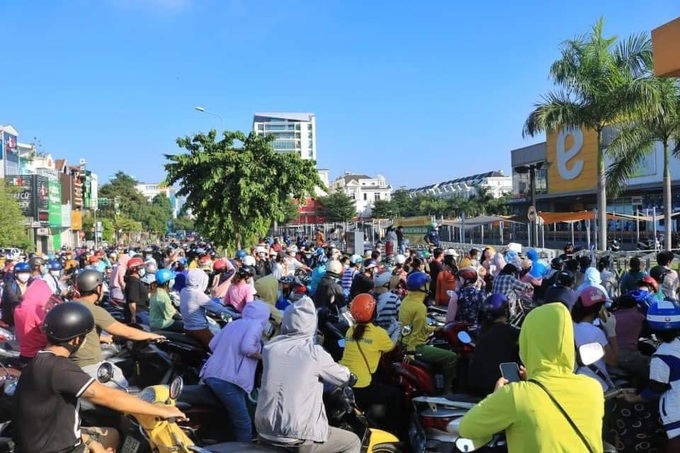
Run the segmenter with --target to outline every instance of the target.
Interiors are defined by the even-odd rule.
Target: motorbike
[[[148,452],[171,453],[209,452],[214,453],[249,452],[283,452],[290,451],[289,447],[264,443],[259,444],[236,442],[228,442],[200,447],[195,444],[194,433],[191,428],[183,427],[175,419],[163,420],[156,417],[137,414],[128,414],[129,425],[123,427],[124,439],[121,451],[128,453],[144,453]],[[390,433],[369,427],[369,422],[357,407],[350,386],[329,393],[324,399],[330,425],[356,432],[362,441],[362,452],[385,453],[400,452],[400,441]],[[175,405],[183,390],[183,379],[177,376],[169,385],[156,385],[145,388],[139,395],[141,399],[152,404]],[[99,382],[106,383],[113,378],[113,368],[105,362],[99,369],[97,375]]]

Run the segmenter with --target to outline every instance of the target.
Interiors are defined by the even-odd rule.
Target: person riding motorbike
[[[472,267],[465,267],[460,269],[457,275],[459,289],[452,294],[447,309],[446,322],[461,321],[465,322],[472,326],[477,324],[479,316],[479,311],[485,300],[487,295],[485,291],[478,289],[477,285],[479,280],[478,272]]]
[[[21,364],[26,364],[30,362],[40,350],[46,346],[47,340],[41,327],[46,314],[53,306],[61,301],[52,291],[47,282],[36,280],[27,289],[22,302],[15,310],[14,314],[16,337],[19,343],[20,351],[19,360]]]
[[[254,269],[250,266],[243,265],[237,270],[233,280],[227,292],[223,301],[224,305],[230,306],[239,313],[242,311],[246,304],[253,301],[255,292],[253,287],[250,282],[254,275]]]
[[[359,272],[359,267],[364,259],[359,255],[355,255],[350,256],[349,263],[349,267],[345,269],[342,275],[341,282],[344,291],[346,296],[348,297],[350,293],[351,286],[354,278]]]
[[[638,341],[642,333],[645,317],[639,309],[637,300],[631,294],[624,294],[618,298],[617,302],[618,308],[614,313],[616,320],[616,333],[618,345],[618,352],[617,359],[618,367],[627,372],[638,382],[644,382],[647,378],[649,374],[649,366],[650,358],[640,353],[638,347]]]
[[[582,366],[577,369],[576,373],[587,375],[599,381],[604,391],[608,390],[610,381],[606,365],[617,366],[618,344],[616,332],[616,319],[604,306],[608,299],[606,292],[597,287],[589,286],[578,293],[578,298],[571,312],[574,325],[574,335],[576,347],[595,342],[600,343],[605,351],[605,357],[590,366]],[[592,323],[598,318],[602,329]]]
[[[453,249],[446,249],[443,253],[443,269],[437,276],[437,285],[434,299],[437,306],[448,306],[450,298],[448,291],[455,291],[457,282],[456,279],[456,275],[458,269],[455,263],[455,259],[457,252]]]
[[[512,383],[500,378],[495,391],[465,414],[460,422],[459,432],[462,437],[482,441],[501,431],[505,431],[509,452],[558,452],[579,451],[602,452],[602,421],[604,413],[604,396],[601,386],[591,378],[574,374],[575,359],[574,332],[568,310],[563,304],[549,303],[533,310],[528,314],[521,330],[519,339],[520,351],[526,370],[521,372],[522,381]],[[574,424],[568,423],[567,414]],[[564,413],[558,408],[557,404],[563,408]]]
[[[97,370],[103,361],[100,343],[100,333],[105,331],[112,335],[135,341],[156,340],[163,340],[163,336],[133,328],[117,321],[104,309],[96,305],[101,301],[103,294],[103,277],[101,273],[93,269],[87,269],[80,272],[77,277],[76,288],[80,296],[74,301],[86,307],[92,313],[96,327],[86,335],[87,341],[81,345],[78,350],[71,355],[72,361],[89,375],[96,377]],[[111,384],[115,385],[113,380],[126,387],[127,382],[119,368],[113,364],[114,374]]]
[[[54,294],[60,297],[65,297],[69,295],[69,291],[67,286],[62,278],[62,273],[63,267],[59,261],[54,259],[47,262],[48,273],[44,277],[44,279],[52,290]]]
[[[75,365],[69,358],[81,348],[86,341],[86,337],[95,330],[95,320],[85,305],[74,302],[66,302],[55,306],[46,314],[43,329],[47,338],[47,347],[38,353],[21,374],[13,399],[12,423],[17,452],[79,452],[104,453],[117,448],[118,434],[113,428],[92,430],[90,434],[81,431],[78,413],[81,397],[94,404],[101,405],[120,412],[151,415],[165,419],[175,418],[182,419],[186,416],[173,405],[153,405],[120,390],[105,387]]]
[[[253,439],[252,424],[247,405],[248,394],[253,391],[256,371],[258,362],[262,358],[261,352],[263,333],[269,321],[270,311],[268,306],[265,302],[257,300],[245,305],[241,318],[228,324],[210,341],[210,347],[212,354],[201,371],[201,378],[217,397],[226,409],[231,423],[232,432],[238,442],[249,442]]]
[[[508,323],[510,316],[509,302],[506,296],[502,294],[491,294],[486,300],[479,315],[482,319],[481,326],[475,345],[475,352],[470,364],[468,374],[468,392],[478,396],[485,397],[493,392],[497,381],[501,376],[499,367],[501,363],[510,362],[520,362],[519,351],[519,330]]]
[[[42,257],[38,256],[33,256],[35,257],[30,258],[28,262],[31,274],[29,281],[29,285],[32,280],[37,279],[42,279],[45,273],[45,266],[46,262]]]
[[[428,293],[429,276],[422,272],[414,272],[407,277],[406,285],[409,293],[403,300],[399,312],[399,321],[402,326],[410,326],[411,333],[401,338],[407,352],[418,354],[424,362],[435,364],[441,367],[444,377],[444,393],[450,393],[456,374],[457,357],[454,352],[425,344],[429,334],[442,329],[428,326],[427,321],[427,309],[425,303]]]
[[[223,300],[226,295],[235,272],[235,268],[231,262],[225,258],[219,258],[212,262],[214,276],[210,285],[210,296],[214,299]]]
[[[303,447],[306,451],[319,453],[360,452],[361,440],[352,432],[329,426],[322,399],[324,382],[334,386],[342,386],[353,383],[354,379],[347,368],[334,362],[331,356],[319,345],[315,344],[317,316],[313,301],[308,297],[304,297],[286,309],[283,318],[281,334],[273,339],[263,347],[263,365],[262,386],[259,393],[254,421],[261,440],[269,443],[282,444],[292,447]]]
[[[375,324],[377,304],[372,295],[363,293],[357,296],[351,301],[349,309],[356,323],[346,332],[344,352],[340,363],[348,368],[357,378],[357,382],[353,385],[354,393],[358,406],[365,412],[371,414],[372,408],[376,405],[384,406],[383,416],[379,417],[383,423],[383,427],[388,431],[396,435],[402,434],[404,426],[400,420],[404,419],[401,413],[401,395],[398,388],[381,383],[372,376],[376,373],[382,353],[391,351],[395,346],[400,334],[400,326],[395,320],[390,326],[388,331]]]
[[[665,300],[663,299],[676,300],[677,296],[673,296],[673,290],[668,288],[673,285],[672,283],[668,284],[666,280],[670,275],[672,278],[672,271],[666,267],[661,265],[657,265],[650,269],[649,276],[655,280],[658,284],[658,289],[654,292],[658,300]]]
[[[385,270],[376,276],[373,294],[377,303],[375,324],[387,330],[394,322],[398,322],[398,315],[401,304],[401,298],[394,292],[389,289],[390,283],[392,276],[391,271]]]
[[[329,260],[326,266],[326,271],[318,286],[314,295],[314,302],[317,308],[326,307],[334,314],[339,315],[347,304],[342,287],[339,282],[343,269],[342,264],[337,260]]]
[[[213,337],[213,332],[209,329],[209,325],[206,316],[207,311],[219,314],[229,314],[230,310],[221,304],[209,298],[205,293],[209,280],[208,275],[203,271],[199,269],[193,269],[188,272],[186,279],[186,286],[180,291],[180,310],[184,324],[184,332],[187,336],[195,338],[203,344],[206,349],[209,349],[210,342]]]
[[[182,333],[183,331],[183,322],[179,319],[179,314],[176,309],[169,294],[170,288],[174,283],[175,273],[168,269],[161,269],[155,275],[155,281],[151,286],[151,295],[149,307],[150,327],[156,330],[165,330]]]
[[[6,282],[2,293],[2,321],[11,327],[15,326],[14,317],[14,312],[16,308],[22,301],[25,293],[28,287],[30,276],[30,267],[28,263],[20,262],[15,265],[13,271],[13,278],[8,282]]]
[[[500,271],[499,275],[495,278],[493,283],[492,294],[502,294],[507,299],[511,314],[515,315],[521,311],[518,306],[521,302],[519,299],[519,293],[529,292],[533,289],[533,285],[521,281],[517,278],[519,271],[513,264],[508,264]]]
[[[145,274],[145,263],[141,258],[135,257],[130,260],[127,265],[127,272],[124,291],[126,303],[124,309],[125,319],[127,323],[138,322],[142,324],[148,325],[149,321],[148,316],[148,305],[149,297],[148,288],[141,279]]]
[[[355,275],[350,286],[349,299],[352,300],[358,295],[364,293],[368,293],[372,291],[374,287],[374,282],[373,280],[378,270],[378,262],[373,259],[369,259],[363,262],[363,270]]]

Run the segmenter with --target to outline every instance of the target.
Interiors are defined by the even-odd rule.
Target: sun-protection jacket
[[[257,432],[266,439],[286,441],[305,440],[317,442],[326,442],[328,435],[328,423],[322,398],[324,382],[336,386],[341,386],[349,380],[350,374],[347,368],[334,362],[332,357],[319,345],[315,344],[317,316],[313,301],[308,297],[304,297],[284,310],[281,334],[269,342],[263,349],[263,376],[254,419]]]
[[[520,355],[526,367],[528,378],[542,383],[562,406],[585,437],[594,452],[603,452],[602,421],[604,411],[604,398],[601,385],[591,377],[574,375],[575,353],[573,328],[569,312],[563,304],[550,303],[530,311],[522,327],[520,337]],[[510,383],[497,390],[468,412],[462,419],[459,430],[462,437],[482,440],[505,430],[507,438],[509,452],[525,453],[542,452],[582,452],[588,450],[562,414],[546,394],[537,384],[529,382]]]

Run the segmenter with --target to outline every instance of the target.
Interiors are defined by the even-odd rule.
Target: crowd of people
[[[454,390],[457,380],[457,355],[449,349],[433,346],[428,340],[440,328],[428,321],[428,306],[440,306],[449,322],[464,323],[475,336],[476,347],[463,391],[487,398],[464,417],[459,429],[462,436],[476,438],[506,430],[511,451],[569,451],[570,436],[559,436],[570,427],[590,451],[601,451],[605,392],[614,386],[609,371],[614,367],[626,371],[644,392],[625,395],[628,402],[660,400],[660,414],[668,439],[668,451],[680,451],[680,386],[680,315],[677,272],[671,269],[672,252],[659,252],[656,266],[644,271],[638,258],[630,259],[630,269],[619,278],[611,270],[607,258],[597,260],[566,245],[563,254],[546,263],[535,250],[520,250],[513,244],[501,252],[491,247],[465,253],[434,246],[434,236],[428,249],[405,249],[394,230],[390,230],[387,251],[378,247],[362,255],[349,255],[326,243],[321,230],[312,241],[283,237],[264,240],[229,257],[220,255],[209,242],[170,243],[160,247],[63,250],[52,256],[5,257],[2,270],[2,323],[17,334],[23,371],[16,394],[15,435],[20,451],[67,451],[81,447],[96,452],[117,446],[117,435],[109,430],[107,437],[78,429],[77,400],[81,397],[123,412],[137,411],[167,418],[184,416],[175,408],[158,408],[96,382],[96,371],[102,363],[102,345],[114,336],[133,340],[163,341],[165,332],[178,332],[195,339],[212,353],[200,376],[227,410],[237,440],[248,442],[256,435],[264,442],[307,446],[318,452],[360,451],[360,439],[353,433],[328,426],[321,396],[326,384],[352,387],[358,406],[367,412],[377,405],[387,406],[380,426],[404,439],[408,417],[398,389],[377,376],[380,357],[398,347],[443,370],[445,394]],[[317,315],[350,316],[342,358],[337,362],[322,348],[317,335]],[[602,346],[605,356],[590,366],[578,365],[577,347],[595,342]],[[510,384],[502,378],[498,365],[507,362],[522,364],[523,383]],[[256,412],[251,420],[247,405],[248,395],[254,390],[259,361],[263,368]],[[659,340],[659,349],[651,358],[638,351],[638,339],[647,335]],[[116,319],[100,304],[104,299],[123,309],[124,319]],[[568,424],[545,396],[555,397],[573,423]],[[210,319],[217,315],[233,320],[222,329]],[[127,386],[123,372],[114,366],[114,382]],[[150,326],[150,332],[135,327],[136,323]]]

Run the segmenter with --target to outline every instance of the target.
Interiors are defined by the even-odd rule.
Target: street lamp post
[[[195,110],[202,113],[206,113],[210,115],[212,115],[218,118],[219,118],[221,125],[221,129],[224,130],[224,121],[222,117],[218,114],[207,110],[203,107],[201,106],[197,106],[196,105]]]

